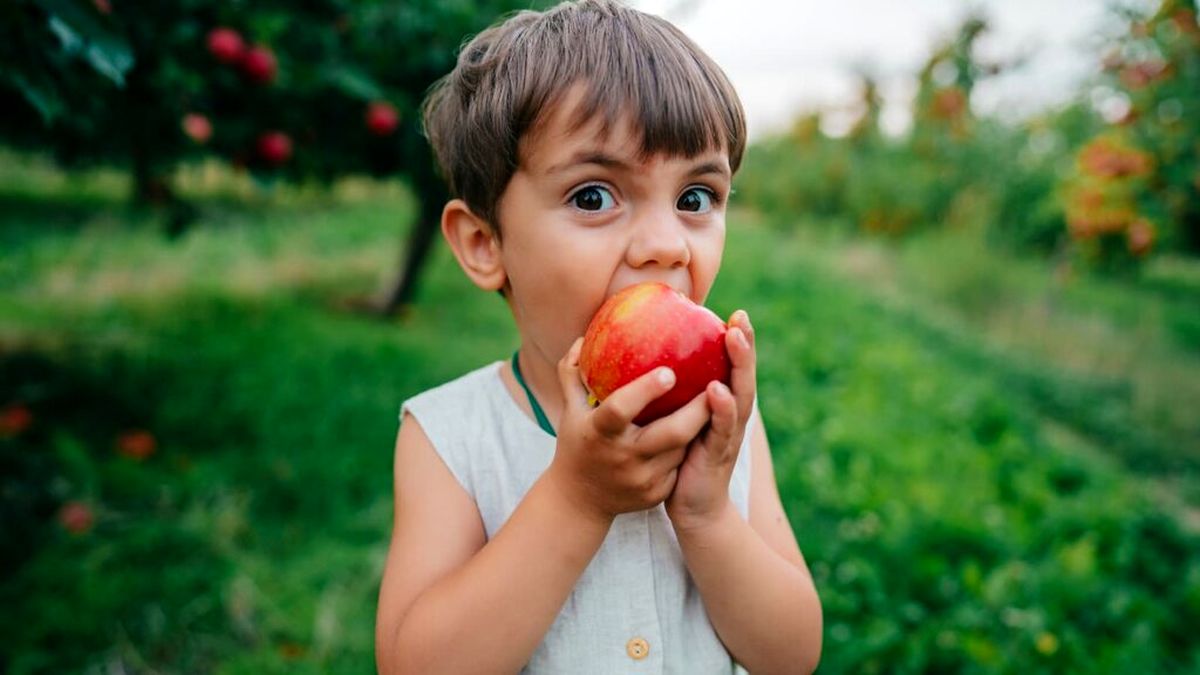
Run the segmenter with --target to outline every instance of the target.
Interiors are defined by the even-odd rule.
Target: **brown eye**
[[[607,189],[600,186],[587,186],[572,195],[571,202],[578,208],[585,211],[600,211],[615,205],[615,201],[610,193]]]
[[[679,199],[677,203],[677,208],[682,211],[698,213],[704,213],[711,210],[714,202],[714,197],[710,190],[699,188],[689,188]]]

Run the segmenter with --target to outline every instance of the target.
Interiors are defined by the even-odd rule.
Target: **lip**
[[[647,277],[634,279],[611,286],[604,298],[605,301],[627,288],[641,283],[652,282],[656,282],[666,284],[686,297],[699,304],[699,301],[692,296],[690,279],[686,278],[680,279],[673,279],[657,277]]]

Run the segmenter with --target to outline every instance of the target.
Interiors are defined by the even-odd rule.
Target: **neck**
[[[557,363],[551,362],[538,350],[524,341],[518,353],[519,365],[522,376],[553,428],[558,430],[563,408],[561,387],[558,380]]]

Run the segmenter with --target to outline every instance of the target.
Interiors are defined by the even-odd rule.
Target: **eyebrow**
[[[579,165],[591,164],[603,167],[627,172],[632,170],[631,166],[620,158],[597,151],[591,150],[579,151],[568,159],[547,169],[546,173],[551,175],[565,171]],[[730,174],[727,168],[717,161],[708,161],[696,165],[687,172],[687,178],[696,177],[701,175],[714,174],[728,179]]]

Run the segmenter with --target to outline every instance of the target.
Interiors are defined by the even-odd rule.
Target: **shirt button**
[[[626,646],[627,653],[632,659],[639,660],[643,659],[648,655],[649,649],[649,645],[647,641],[640,637],[636,637],[629,640]]]

